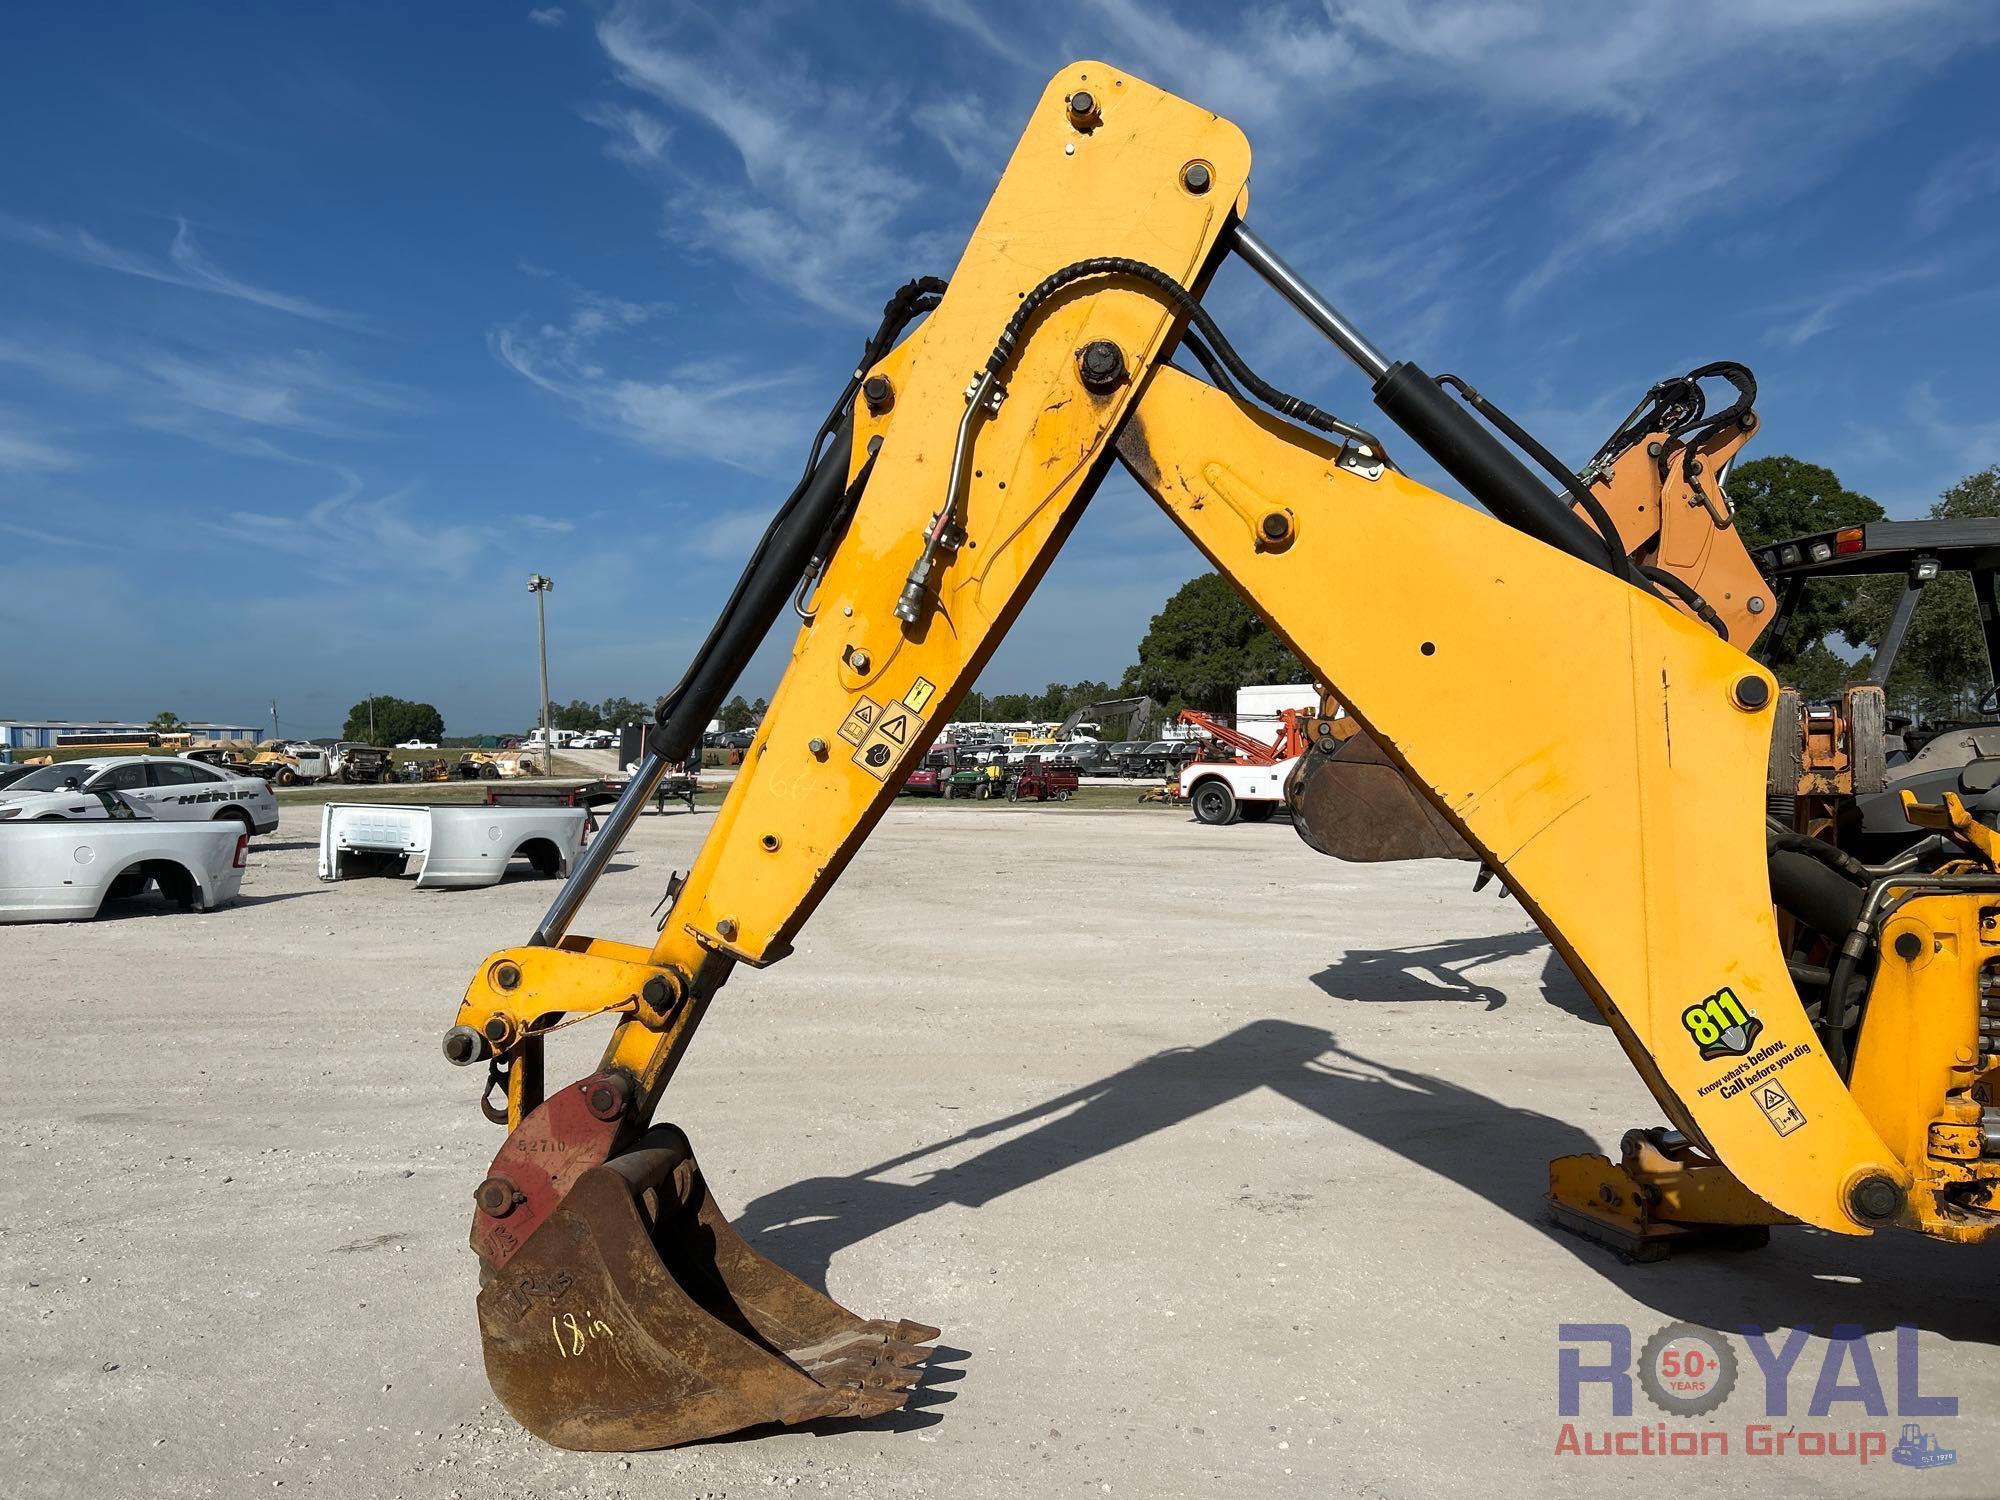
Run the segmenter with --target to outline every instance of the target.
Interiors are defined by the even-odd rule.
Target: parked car
[[[0,790],[36,770],[44,768],[37,764],[0,764]]]
[[[1131,777],[1143,774],[1143,765],[1146,742],[1138,741],[1113,742],[1103,753],[1103,766],[1107,774]],[[1134,765],[1135,757],[1139,763],[1138,769]]]
[[[276,831],[279,810],[271,786],[262,779],[174,756],[131,756],[100,759],[81,759],[40,767],[0,789],[0,821],[27,822],[50,819],[111,819],[122,815],[112,809],[136,810],[162,821],[234,820],[248,832],[261,834]]]
[[[413,739],[396,744],[395,748],[405,750],[434,750],[439,748],[438,743],[420,739]]]
[[[137,897],[152,887],[183,910],[208,910],[237,898],[244,873],[249,834],[232,820],[206,823],[164,822],[120,801],[118,819],[81,826],[66,819],[0,828],[0,923],[88,920],[96,916],[106,901]]]

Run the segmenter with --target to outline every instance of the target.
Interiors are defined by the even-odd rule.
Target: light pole
[[[541,713],[544,759],[544,774],[548,774],[553,768],[553,748],[550,720],[546,639],[545,594],[554,587],[552,579],[538,573],[531,575],[527,585],[537,602],[540,667]]]

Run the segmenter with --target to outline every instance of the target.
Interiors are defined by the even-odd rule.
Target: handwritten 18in
[[[588,1342],[595,1338],[606,1338],[614,1336],[610,1326],[587,1311],[584,1316],[585,1321],[580,1323],[573,1312],[551,1317],[551,1330],[560,1354],[564,1358],[580,1356]]]

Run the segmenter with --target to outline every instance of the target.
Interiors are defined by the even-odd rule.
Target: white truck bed
[[[20,824],[0,824],[0,923],[92,919],[108,895],[138,895],[150,883],[194,910],[208,910],[234,900],[240,891],[249,834],[238,822],[180,822],[139,818],[109,821],[56,819]]]
[[[525,857],[544,875],[566,875],[581,847],[588,813],[584,808],[456,805],[426,806],[330,802],[323,807],[317,874],[323,882],[374,874],[401,874],[411,856],[421,859],[416,885],[421,888],[474,888],[498,884],[513,858]]]

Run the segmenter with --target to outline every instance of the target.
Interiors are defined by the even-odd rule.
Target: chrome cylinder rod
[[[1348,320],[1243,223],[1235,225],[1232,247],[1263,279],[1344,353],[1373,382],[1380,382],[1390,369],[1391,362]]]
[[[579,909],[665,773],[667,762],[651,748],[635,769],[622,794],[602,820],[596,835],[584,850],[529,941],[535,946],[556,946],[564,936]]]

